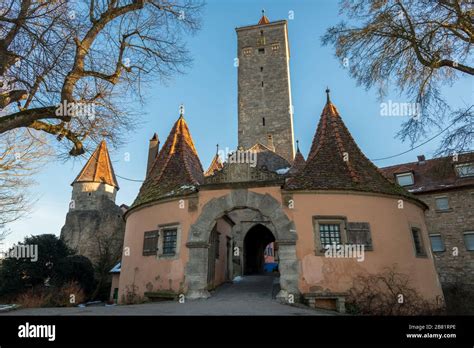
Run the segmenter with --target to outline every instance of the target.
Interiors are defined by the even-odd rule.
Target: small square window
[[[436,209],[439,210],[450,210],[449,203],[448,197],[437,197],[439,198],[435,198]]]
[[[163,255],[173,255],[176,253],[177,235],[177,229],[175,228],[173,229],[165,229],[163,232]]]
[[[338,224],[328,224],[323,223],[319,224],[319,229],[321,245],[323,248],[327,245],[331,245],[334,243],[338,245],[341,244],[341,240],[340,225]]]
[[[409,172],[409,173],[396,174],[396,178],[399,185],[402,186],[410,186],[414,184],[414,180],[413,173]]]
[[[259,54],[264,54],[265,53],[265,49],[263,48],[259,48],[258,51]]]
[[[416,256],[426,256],[425,249],[424,251],[423,243],[420,230],[416,228],[412,228],[412,233],[413,241],[415,249]]]
[[[466,250],[470,251],[474,251],[474,231],[470,231],[468,232],[464,232],[464,240],[466,248]]]
[[[280,49],[280,45],[278,43],[276,44],[272,44],[272,45],[271,47],[273,52],[278,51]]]
[[[441,252],[445,251],[445,247],[443,241],[441,237],[441,235],[430,235],[429,238],[430,238],[431,246],[433,252]]]
[[[470,177],[474,176],[474,163],[467,163],[463,164],[460,164],[455,166],[456,171],[459,177]]]

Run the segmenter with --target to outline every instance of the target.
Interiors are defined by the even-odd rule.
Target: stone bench
[[[345,306],[345,299],[347,295],[346,293],[318,293],[312,292],[314,293],[307,293],[303,294],[303,297],[308,306],[315,308],[319,308],[326,309],[335,310],[340,313],[346,313]]]
[[[174,293],[170,291],[156,291],[154,292],[145,292],[144,295],[146,297],[151,301],[157,301],[176,300],[178,296]]]

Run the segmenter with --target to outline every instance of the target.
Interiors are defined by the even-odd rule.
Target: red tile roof
[[[294,160],[289,172],[291,173],[289,174],[295,174],[303,169],[306,164],[306,159],[305,161],[304,157],[300,151],[299,146],[298,144]]]
[[[414,199],[414,197],[401,187],[387,180],[374,164],[362,153],[346,127],[335,106],[330,102],[328,89],[328,99],[321,116],[306,163],[303,169],[288,179],[283,187],[289,190],[349,190],[370,192],[404,196]]]
[[[72,184],[80,182],[89,182],[104,183],[115,187],[119,189],[118,183],[114,173],[109,154],[107,148],[105,140],[102,140],[83,168],[79,174],[75,179]]]
[[[474,177],[459,177],[455,170],[455,165],[466,163],[474,163],[474,152],[459,154],[455,162],[453,156],[443,157],[417,162],[405,163],[387,167],[381,168],[381,172],[390,180],[395,182],[395,174],[410,172],[414,173],[414,185],[405,187],[411,192],[415,194],[436,191],[472,187],[474,187]]]
[[[221,170],[223,167],[223,163],[218,154],[216,154],[213,159],[209,167],[206,171],[204,175],[204,176],[208,176],[212,175],[217,171]]]
[[[261,169],[267,170],[273,172],[279,170],[279,169],[290,168],[291,164],[284,158],[273,150],[267,146],[260,143],[257,143],[247,150],[256,153],[257,162],[256,166]]]
[[[164,145],[160,151],[145,181],[142,186],[138,195],[132,207],[163,198],[179,195],[185,195],[196,191],[196,186],[203,182],[204,177],[203,173],[203,169],[193,142],[189,129],[183,116],[181,115],[174,125]]]
[[[270,22],[268,18],[268,17],[263,14],[261,18],[258,23],[258,25],[269,24]]]

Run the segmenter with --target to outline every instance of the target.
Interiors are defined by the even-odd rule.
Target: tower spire
[[[118,190],[119,188],[114,172],[110,158],[107,148],[105,140],[102,140],[89,159],[81,171],[75,179],[72,184],[86,182],[104,183],[114,187]]]
[[[327,87],[325,93],[326,91],[327,97],[327,103],[330,103],[331,102],[330,97],[330,91],[329,87]]]
[[[265,9],[262,9],[262,16],[258,23],[258,25],[269,24],[270,22],[266,15],[265,14]]]
[[[185,109],[185,107],[183,103],[181,103],[179,107],[179,111],[180,117],[184,117]]]

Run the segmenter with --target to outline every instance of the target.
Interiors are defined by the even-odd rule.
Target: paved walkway
[[[173,301],[149,303],[137,305],[103,306],[81,308],[77,307],[67,308],[49,308],[21,309],[5,313],[0,315],[301,315],[335,315],[332,311],[316,310],[299,304],[293,306],[281,304],[272,298],[273,283],[274,277],[270,276],[245,276],[240,282],[224,284],[214,291],[209,299],[201,300],[187,301],[183,304]]]

